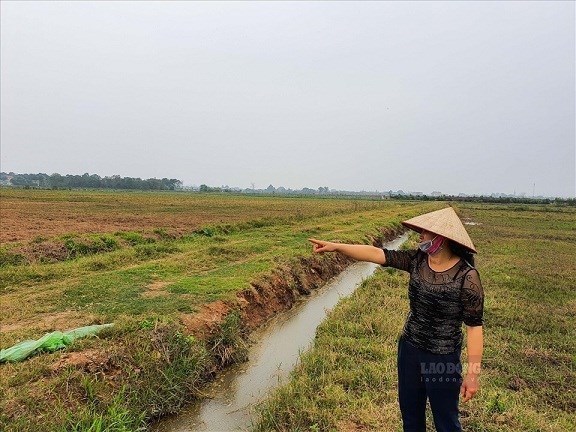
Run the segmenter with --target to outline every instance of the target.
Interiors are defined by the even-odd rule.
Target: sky
[[[115,175],[146,178],[178,178],[186,185],[199,185],[266,188],[270,184],[294,189],[326,187],[339,190],[435,192],[477,194],[503,193],[574,198],[576,191],[575,99],[575,3],[567,1],[335,2],[202,2],[102,1],[63,2],[1,1],[1,113],[0,170],[5,172]]]

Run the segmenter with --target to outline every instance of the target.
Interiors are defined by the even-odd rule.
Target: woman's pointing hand
[[[328,242],[326,241],[311,238],[307,239],[313,244],[313,252],[315,253],[332,252],[336,251],[336,244],[332,242]]]

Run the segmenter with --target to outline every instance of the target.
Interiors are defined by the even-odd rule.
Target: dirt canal
[[[378,266],[370,263],[359,262],[352,265],[290,310],[275,317],[263,327],[252,334],[252,338],[257,341],[250,348],[249,361],[226,370],[219,379],[206,390],[206,399],[174,416],[163,419],[152,428],[155,432],[194,432],[199,431],[222,432],[249,430],[258,403],[264,400],[269,392],[286,381],[290,372],[295,366],[301,353],[307,350],[311,344],[318,326],[340,299],[353,293],[363,280],[371,275]],[[396,249],[408,238],[406,234],[385,244],[385,248]]]

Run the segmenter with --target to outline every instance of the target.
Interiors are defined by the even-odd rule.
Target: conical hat
[[[475,248],[464,226],[452,207],[449,207],[444,209],[424,214],[402,222],[403,225],[418,232],[425,230],[440,235],[453,241],[470,250],[471,252],[476,253]]]

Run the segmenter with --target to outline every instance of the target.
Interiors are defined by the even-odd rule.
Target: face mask
[[[430,255],[434,254],[440,250],[442,246],[444,241],[444,237],[437,235],[434,239],[422,242],[418,245],[419,249],[424,252]]]

